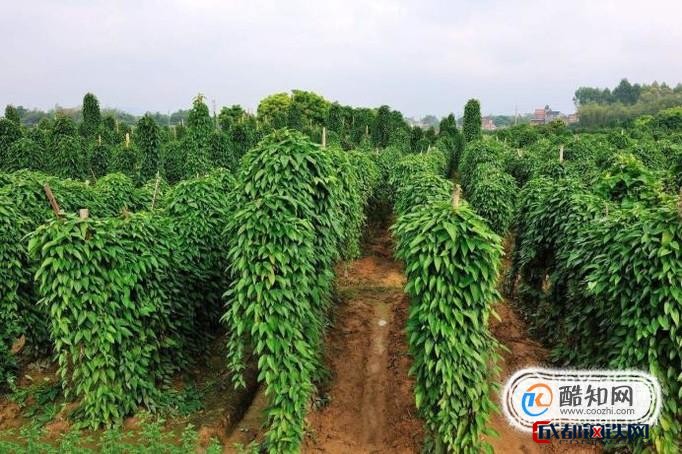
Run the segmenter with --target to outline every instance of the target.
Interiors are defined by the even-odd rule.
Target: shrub
[[[487,329],[491,305],[498,297],[496,283],[502,250],[500,238],[489,230],[482,220],[465,204],[455,207],[447,200],[424,205],[399,217],[393,231],[398,240],[396,248],[397,256],[404,261],[407,278],[406,291],[411,299],[407,329],[410,352],[413,359],[411,372],[415,377],[415,392],[416,404],[435,443],[434,452],[463,452],[478,453],[486,446],[481,437],[492,432],[485,427],[489,414],[495,407],[491,399],[491,387],[489,380],[496,357],[495,350],[496,344]]]
[[[110,425],[136,410],[139,404],[153,408],[157,394],[156,381],[167,373],[162,368],[162,350],[174,347],[173,314],[168,292],[168,279],[172,248],[170,231],[162,218],[139,214],[125,219],[86,220],[68,216],[63,220],[54,220],[38,228],[29,243],[29,253],[41,263],[35,277],[41,297],[40,304],[49,315],[50,334],[58,362],[58,372],[68,398],[81,400],[79,409],[86,425],[93,428],[103,424]]]
[[[496,164],[486,163],[477,167],[470,179],[470,189],[467,195],[467,199],[476,213],[488,222],[492,230],[500,235],[504,235],[511,224],[514,212],[518,188],[513,177],[499,169]]]

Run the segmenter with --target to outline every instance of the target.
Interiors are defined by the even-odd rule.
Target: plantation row
[[[532,333],[552,348],[552,358],[558,365],[588,368],[644,369],[658,377],[663,389],[663,410],[659,423],[652,431],[658,452],[678,452],[682,438],[682,387],[679,380],[682,373],[680,318],[682,307],[682,202],[679,192],[682,157],[682,141],[679,134],[642,134],[635,131],[601,134],[549,134],[521,148],[513,149],[501,141],[488,138],[468,144],[460,160],[462,182],[472,207],[499,233],[514,231],[515,239],[508,288],[528,322]],[[500,136],[513,143],[515,138],[508,130]],[[488,197],[477,197],[482,190]]]
[[[2,254],[12,266],[2,268],[3,302],[3,347],[23,334],[33,355],[56,354],[61,378],[68,399],[81,401],[79,411],[86,424],[93,427],[118,421],[141,405],[153,408],[159,383],[169,380],[172,374],[188,365],[205,344],[205,333],[213,331],[222,312],[222,293],[225,287],[224,264],[220,250],[225,221],[232,209],[229,193],[234,189],[234,178],[223,170],[206,176],[180,183],[164,196],[152,193],[142,199],[158,197],[156,209],[131,213],[119,210],[136,208],[134,204],[115,207],[105,182],[118,180],[116,196],[121,203],[133,200],[143,191],[134,190],[127,176],[113,175],[99,180],[94,187],[22,172],[10,176],[14,180],[0,190],[2,206],[11,212],[10,222],[3,224]],[[51,181],[57,199],[67,211],[90,206],[100,215],[82,219],[71,213],[56,215],[45,209],[46,200],[40,181]],[[53,220],[36,227],[47,215]]]
[[[223,318],[228,329],[228,362],[237,384],[244,385],[242,375],[250,351],[257,357],[259,376],[268,397],[266,446],[269,452],[296,452],[304,436],[304,419],[315,388],[325,370],[321,355],[324,330],[328,323],[334,277],[333,266],[340,257],[353,258],[359,253],[359,240],[364,221],[364,209],[377,181],[378,173],[372,161],[362,154],[322,149],[299,133],[282,130],[272,134],[244,157],[234,198],[239,208],[228,224],[230,240],[228,244],[230,287],[226,294],[227,308]]]
[[[281,93],[265,97],[259,105],[257,115],[250,114],[238,105],[224,108],[212,117],[202,95],[197,96],[188,112],[186,124],[160,126],[149,113],[142,117],[133,125],[122,124],[110,116],[102,117],[97,98],[91,94],[85,94],[82,110],[83,121],[78,124],[66,114],[57,114],[54,119],[43,118],[37,126],[30,128],[23,127],[15,107],[7,106],[5,118],[0,118],[0,171],[10,172],[21,169],[40,171],[64,178],[96,179],[109,173],[122,173],[129,176],[138,186],[159,174],[171,184],[202,174],[216,167],[236,170],[243,155],[274,130],[288,127],[302,132],[315,142],[321,143],[324,130],[326,143],[346,149],[381,149],[391,145],[406,150],[425,150],[436,142],[443,133],[451,131],[455,140],[459,140],[453,115],[444,118],[437,133],[435,127],[424,131],[418,127],[410,127],[400,112],[383,105],[377,109],[357,108],[333,103],[314,93],[294,89],[293,94]]]
[[[425,154],[405,157],[395,165],[391,180],[396,188],[395,209],[397,220],[393,230],[397,239],[396,256],[404,261],[407,279],[406,291],[411,299],[407,330],[409,347],[413,362],[411,372],[416,378],[415,401],[428,429],[427,451],[437,453],[452,452],[477,453],[489,447],[482,440],[483,435],[493,433],[486,426],[490,413],[496,407],[491,400],[492,378],[496,370],[496,343],[488,331],[488,321],[492,304],[500,298],[495,287],[502,252],[501,238],[490,230],[483,220],[460,197],[460,189],[444,178],[451,166],[452,154],[437,150]]]

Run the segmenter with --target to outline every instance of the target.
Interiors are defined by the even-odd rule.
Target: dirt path
[[[313,410],[308,418],[309,434],[303,446],[303,453],[418,453],[423,439],[422,425],[416,414],[411,381],[408,376],[409,360],[404,331],[408,302],[403,293],[404,277],[399,264],[393,260],[391,243],[386,230],[375,235],[367,256],[338,268],[339,290],[342,300],[335,315],[335,323],[327,338],[327,361],[333,374],[328,392],[329,404],[319,410]]]

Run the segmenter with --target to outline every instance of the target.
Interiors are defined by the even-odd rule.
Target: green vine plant
[[[665,397],[659,422],[651,430],[658,453],[677,452],[682,431],[679,416],[682,388],[679,381],[681,359],[679,354],[682,341],[680,327],[682,296],[682,236],[679,198],[663,193],[659,176],[628,155],[613,158],[614,165],[591,185],[572,178],[539,178],[531,180],[522,191],[516,225],[517,235],[511,280],[516,282],[516,297],[534,332],[553,348],[552,357],[557,363],[574,367],[636,368],[648,371],[659,379]]]
[[[398,217],[392,231],[397,240],[396,256],[404,262],[407,280],[406,293],[411,297],[407,329],[408,343],[413,362],[410,372],[415,378],[415,400],[430,435],[428,449],[436,453],[493,451],[491,447],[482,440],[482,436],[495,434],[487,425],[490,413],[496,408],[490,397],[496,386],[488,381],[497,371],[496,342],[487,329],[492,304],[499,299],[496,283],[502,253],[501,238],[490,230],[482,219],[462,200],[459,187],[452,191],[452,184],[442,177],[448,170],[451,151],[437,149],[425,154],[408,156],[396,164],[391,175],[392,186],[396,187],[394,209]]]
[[[79,411],[84,425],[94,428],[102,424],[111,425],[135,411],[140,404],[154,409],[157,393],[156,382],[169,372],[163,369],[162,351],[173,350],[177,336],[168,280],[173,247],[171,231],[165,219],[144,214],[138,214],[128,217],[96,220],[77,218],[71,215],[55,220],[38,228],[28,244],[31,257],[40,263],[35,278],[41,299],[39,303],[49,315],[50,336],[58,363],[58,372],[67,398],[80,400]]]
[[[247,355],[254,354],[257,359],[260,381],[264,383],[269,405],[266,411],[268,430],[264,441],[268,452],[298,452],[304,433],[304,419],[317,382],[324,370],[321,354],[321,343],[330,305],[335,262],[342,252],[354,253],[362,219],[363,201],[368,191],[361,193],[360,178],[351,178],[342,184],[339,180],[352,164],[335,152],[320,148],[301,133],[288,130],[276,130],[242,158],[235,196],[237,211],[227,225],[230,289],[225,293],[226,309],[223,319],[228,329],[228,362],[238,386],[244,384],[243,377]],[[362,182],[370,181],[370,176],[362,176]]]

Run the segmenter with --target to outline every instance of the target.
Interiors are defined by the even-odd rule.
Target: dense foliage
[[[463,136],[466,143],[471,142],[480,138],[482,133],[481,130],[481,119],[480,102],[475,99],[470,99],[466,104],[464,109],[463,132]]]
[[[50,334],[58,360],[60,376],[68,398],[79,399],[85,423],[93,427],[103,424],[112,424],[134,411],[142,404],[153,408],[157,390],[154,382],[168,373],[162,367],[162,353],[175,345],[174,324],[168,281],[172,247],[170,232],[164,220],[146,215],[135,215],[128,218],[95,221],[69,217],[65,220],[55,220],[38,228],[28,247],[32,257],[41,263],[36,275],[42,305],[50,317]]]
[[[522,190],[516,226],[517,235],[510,281],[514,286],[517,300],[536,335],[553,347],[553,357],[557,362],[575,367],[635,368],[647,370],[659,379],[665,396],[661,418],[653,431],[658,452],[676,452],[682,431],[678,403],[682,393],[679,381],[681,336],[679,331],[682,288],[680,209],[679,198],[665,193],[664,172],[656,169],[656,161],[649,161],[650,168],[630,154],[615,154],[602,163],[604,169],[598,170],[599,159],[591,162],[594,170],[587,176],[570,171],[554,175],[540,175],[530,180]]]
[[[349,163],[309,141],[303,134],[287,130],[279,130],[267,137],[243,158],[235,194],[238,209],[228,225],[231,286],[226,294],[227,308],[224,318],[229,330],[229,362],[238,384],[242,384],[246,353],[252,350],[258,359],[259,380],[265,383],[268,398],[266,446],[269,452],[296,452],[302,439],[306,409],[314,389],[314,383],[323,369],[321,355],[322,334],[330,303],[334,264],[342,250],[354,252],[347,247],[350,235],[358,235],[359,213],[363,210],[358,178],[350,178],[342,185],[336,175],[335,163],[348,168]]]
[[[396,191],[394,209],[398,217],[392,231],[397,239],[396,255],[405,262],[407,281],[406,291],[411,300],[407,329],[410,352],[413,359],[411,370],[416,379],[415,394],[416,404],[426,423],[430,436],[430,452],[478,452],[489,447],[482,442],[481,436],[489,432],[486,428],[488,417],[494,406],[490,398],[491,386],[488,379],[495,360],[495,342],[488,332],[487,323],[492,303],[497,299],[496,280],[501,254],[501,241],[467,205],[459,203],[459,188],[451,203],[452,184],[444,178],[452,158],[453,149],[435,149],[427,154],[405,156],[391,168],[391,182]]]

